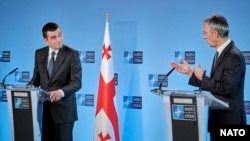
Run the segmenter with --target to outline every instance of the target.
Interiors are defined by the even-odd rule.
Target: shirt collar
[[[231,40],[229,38],[227,41],[220,46],[217,50],[217,51],[219,54],[217,55],[220,55],[225,48],[230,44]]]
[[[49,47],[49,54],[52,54],[50,53],[54,51],[56,55],[58,53],[59,49],[55,50],[54,50]]]

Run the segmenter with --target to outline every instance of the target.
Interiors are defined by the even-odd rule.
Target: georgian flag
[[[116,93],[115,88],[115,84],[113,68],[112,54],[112,50],[110,42],[109,31],[109,25],[107,20],[106,22],[106,26],[105,30],[103,47],[102,52],[101,73],[100,71],[99,85],[97,103],[95,118],[95,126],[94,137],[94,141],[120,141],[119,133],[119,129],[118,118],[115,105],[114,102]]]

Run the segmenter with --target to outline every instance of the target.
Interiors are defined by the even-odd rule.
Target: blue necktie
[[[50,78],[53,68],[54,64],[54,58],[55,52],[53,52],[55,51],[51,52],[51,56],[48,66],[48,72]]]

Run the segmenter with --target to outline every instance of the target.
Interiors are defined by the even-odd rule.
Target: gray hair
[[[226,18],[220,15],[214,15],[204,20],[204,23],[207,23],[209,26],[210,30],[216,30],[218,33],[220,37],[224,38],[228,37],[229,33],[229,26]]]

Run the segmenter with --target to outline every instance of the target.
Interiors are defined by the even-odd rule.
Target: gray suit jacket
[[[246,117],[244,109],[244,87],[245,73],[246,69],[244,57],[239,49],[235,46],[233,40],[223,51],[219,57],[214,67],[212,67],[210,77],[204,75],[202,81],[199,81],[193,74],[189,80],[189,84],[200,87],[203,91],[204,90],[211,92],[214,96],[223,100],[229,102],[229,109],[222,109],[210,108],[209,113],[209,118],[208,125],[209,131],[213,131],[218,125],[223,124],[246,124]]]
[[[32,82],[33,85],[47,91],[51,91],[61,89],[65,95],[62,99],[57,102],[45,102],[44,105],[49,104],[47,107],[51,107],[49,109],[55,122],[59,123],[76,121],[78,119],[77,115],[76,96],[76,92],[81,88],[82,84],[81,79],[82,81],[82,69],[78,51],[75,50],[64,45],[58,52],[57,56],[52,73],[50,79],[48,76],[47,67],[48,59],[49,47],[47,46],[43,48],[36,50],[35,55],[35,64]]]

